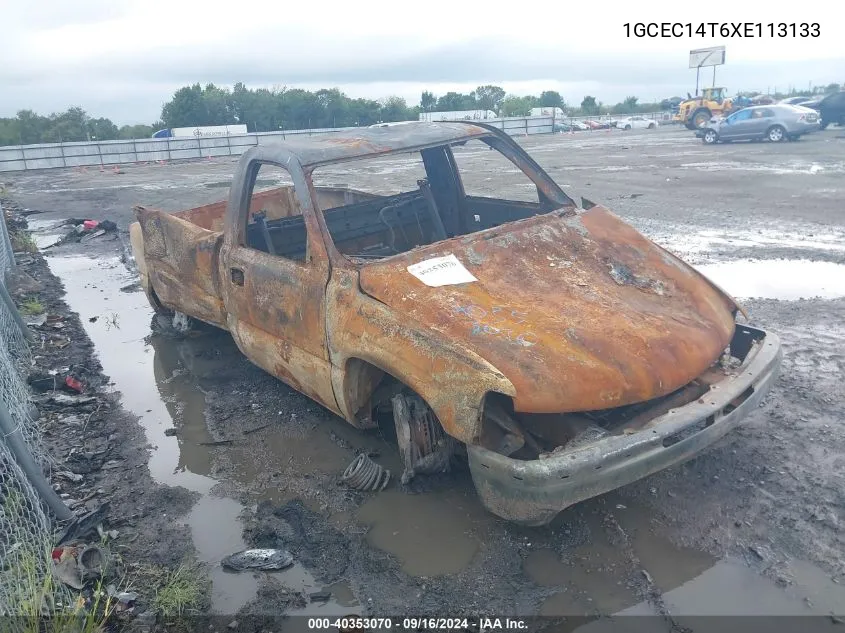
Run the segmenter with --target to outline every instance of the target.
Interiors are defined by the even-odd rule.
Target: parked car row
[[[613,129],[631,130],[632,129],[653,129],[657,128],[659,124],[656,120],[637,115],[632,116],[619,119],[597,120],[588,119],[586,120],[574,120],[555,122],[554,127],[554,132],[568,132],[598,130]]]

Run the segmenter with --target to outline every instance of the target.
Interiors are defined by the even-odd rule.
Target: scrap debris
[[[234,571],[256,570],[265,571],[272,571],[285,569],[293,565],[293,556],[287,551],[280,549],[262,548],[264,549],[248,549],[230,555],[221,560],[221,566]]]
[[[44,250],[60,245],[73,242],[79,242],[84,243],[109,233],[115,233],[118,228],[117,224],[113,221],[107,220],[98,221],[89,219],[70,218],[63,223],[73,228],[53,244],[43,247]]]
[[[391,474],[390,471],[385,469],[371,460],[365,453],[360,453],[353,461],[344,472],[341,478],[342,483],[354,489],[364,491],[373,491],[384,490],[389,482]]]

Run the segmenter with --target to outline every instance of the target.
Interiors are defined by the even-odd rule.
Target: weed
[[[29,298],[23,301],[19,307],[20,311],[28,315],[35,315],[40,314],[44,312],[44,306],[38,299],[34,298]]]
[[[68,588],[56,583],[51,572],[50,548],[46,547],[43,552],[33,547],[16,551],[15,564],[17,585],[13,603],[16,607],[16,616],[10,619],[15,625],[12,630],[16,633],[101,633],[117,602],[107,595],[101,579],[94,587],[89,600],[81,593],[72,594]]]
[[[31,233],[24,231],[19,231],[10,236],[13,248],[15,252],[36,253],[39,251],[37,243],[31,234]]]
[[[206,595],[208,580],[197,565],[191,565],[183,563],[173,571],[167,572],[156,592],[153,602],[154,610],[164,617],[180,616],[188,611],[197,609],[201,606]]]

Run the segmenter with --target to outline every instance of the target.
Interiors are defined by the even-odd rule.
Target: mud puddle
[[[760,231],[755,234],[740,233],[734,234],[718,231],[707,230],[698,232],[692,236],[684,235],[683,231],[679,229],[673,232],[676,237],[671,244],[691,253],[707,252],[722,247],[779,248],[787,248],[833,252],[845,251],[845,235],[838,233],[823,233],[806,235],[798,228],[790,231]]]
[[[706,162],[696,162],[680,164],[680,168],[686,170],[715,171],[745,171],[769,173],[779,175],[806,175],[840,173],[845,173],[845,163],[837,162],[820,163],[813,161],[790,161],[783,165],[773,165],[743,161],[710,161]]]
[[[209,349],[208,340],[177,340],[150,333],[153,313],[143,293],[137,290],[126,292],[119,289],[132,287],[137,279],[116,257],[105,259],[53,256],[46,258],[51,270],[64,284],[68,306],[78,313],[112,386],[120,393],[123,406],[139,418],[151,447],[149,468],[154,480],[165,484],[183,487],[202,495],[186,518],[200,559],[209,564],[212,587],[212,612],[231,615],[256,596],[262,575],[225,572],[218,564],[223,557],[246,547],[242,537],[243,526],[239,518],[245,506],[237,501],[211,494],[218,481],[212,476],[214,442],[208,430],[205,417],[206,395],[201,385],[204,378],[224,374],[225,352],[238,352],[229,336],[214,338],[215,348]],[[338,585],[327,603],[313,604],[291,612],[309,614],[319,607],[322,615],[343,615],[355,610],[348,587]],[[279,582],[293,590],[310,592],[326,590],[299,564],[273,575]],[[260,472],[259,466],[242,457],[245,468],[239,478]],[[175,428],[176,436],[165,432]]]
[[[573,522],[563,530],[565,538],[573,544],[565,549],[542,548],[529,554],[523,564],[524,573],[538,585],[559,590],[544,601],[539,610],[539,614],[553,616],[638,615],[671,614],[680,625],[680,616],[726,615],[838,615],[845,610],[845,586],[835,583],[828,573],[805,561],[770,559],[768,550],[758,549],[765,560],[749,548],[744,557],[736,555],[721,559],[691,548],[678,546],[652,529],[655,521],[646,508],[628,501],[608,513],[596,513],[587,517],[586,523]],[[684,622],[691,631],[719,630],[701,626],[703,621]],[[597,622],[576,630],[591,632],[601,630]],[[618,496],[612,493],[605,498],[612,503]]]
[[[371,527],[366,537],[371,545],[395,555],[401,562],[403,572],[413,576],[434,576],[458,573],[469,565],[480,548],[485,530],[490,518],[481,506],[469,482],[457,482],[456,488],[436,493],[412,495],[394,489],[388,490],[366,502],[360,509],[357,516],[358,520]]]
[[[28,228],[38,248],[41,249],[49,248],[57,244],[63,238],[70,228],[61,221],[28,218]]]
[[[122,393],[124,405],[139,417],[153,447],[149,470],[158,481],[194,490],[202,495],[187,517],[199,558],[211,564],[213,611],[229,615],[256,599],[267,579],[298,592],[330,591],[329,603],[313,602],[300,609],[289,609],[289,614],[334,615],[361,613],[362,608],[346,581],[323,587],[302,564],[274,574],[230,573],[218,566],[221,558],[244,547],[242,515],[247,507],[240,501],[214,494],[228,477],[249,491],[248,502],[266,498],[280,503],[298,496],[314,509],[323,508],[319,483],[343,470],[358,448],[380,451],[379,463],[392,470],[394,481],[402,474],[399,459],[387,441],[377,435],[360,433],[335,417],[301,425],[282,425],[255,433],[260,445],[208,446],[221,432],[215,425],[210,433],[205,414],[215,385],[228,384],[226,372],[241,371],[231,359],[236,350],[228,335],[181,339],[149,336],[152,313],[142,292],[121,292],[137,280],[117,258],[101,259],[49,256],[50,269],[63,280],[71,309],[77,311],[116,390]],[[347,530],[352,519],[369,528],[365,538],[372,547],[395,556],[408,576],[431,578],[492,573],[485,561],[491,556],[507,556],[524,546],[521,579],[549,592],[540,609],[545,615],[623,612],[633,608],[656,610],[655,604],[643,601],[643,569],[668,604],[691,605],[689,613],[721,612],[719,588],[729,583],[722,574],[738,579],[733,602],[741,604],[767,592],[784,590],[742,562],[720,561],[698,551],[681,549],[654,534],[653,518],[629,499],[617,504],[618,495],[609,495],[565,514],[552,531],[513,531],[484,511],[466,474],[458,474],[445,486],[411,495],[394,488],[366,497],[354,515],[333,516],[331,521]],[[825,605],[839,597],[820,570],[794,562],[790,566],[797,604]],[[274,402],[259,388],[256,395],[243,401],[245,411],[262,408],[272,426],[271,416],[308,416],[309,408],[270,408]],[[233,419],[243,426],[231,433],[239,434],[253,422],[236,410]],[[601,508],[613,507],[611,527]],[[234,466],[221,475],[221,461]],[[178,432],[174,437],[164,433],[174,426]]]
[[[697,269],[732,295],[739,298],[766,298],[786,300],[817,298],[831,299],[845,296],[845,265],[821,261],[778,259],[776,260],[739,260],[698,265]]]

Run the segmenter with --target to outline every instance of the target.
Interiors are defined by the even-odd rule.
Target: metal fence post
[[[0,285],[0,301],[5,303],[13,319],[20,330],[22,335],[29,341],[33,341],[33,335],[22,319],[5,285],[5,279]],[[5,272],[3,274],[5,277]]]
[[[16,267],[16,261],[14,257],[14,253],[5,219],[5,213],[0,204],[0,234],[0,248],[4,249],[8,256],[9,263],[8,266],[12,269]],[[5,271],[0,266],[0,275],[5,275]],[[0,282],[4,282],[6,277],[3,277]],[[1,263],[3,258],[0,258]]]
[[[31,455],[21,434],[19,426],[15,424],[5,403],[0,398],[0,432],[6,445],[14,456],[19,467],[25,474],[29,482],[53,513],[57,519],[63,521],[71,519],[74,515],[52,488]]]

